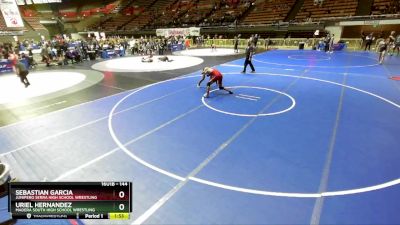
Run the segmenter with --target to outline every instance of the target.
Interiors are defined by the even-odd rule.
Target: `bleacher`
[[[390,14],[398,14],[400,11],[400,2],[395,0],[374,0],[373,6],[372,9],[372,13],[373,15]]]
[[[66,6],[59,9],[59,15],[62,17],[70,18],[78,16],[77,15],[77,7],[75,6],[67,6],[69,5]]]
[[[173,1],[166,4],[162,7],[158,9],[154,12],[154,16],[151,20],[148,25],[153,26],[151,27],[160,26],[165,26],[172,23],[174,20],[178,18],[190,8],[194,5],[196,1],[182,0],[176,0],[178,1]]]
[[[221,4],[213,13],[210,17],[211,20],[215,22],[219,23],[222,25],[234,22],[237,18],[241,17],[244,12],[249,8],[249,3],[244,3],[243,1],[241,5],[238,1],[238,3],[231,3],[228,1],[224,1],[225,4]]]
[[[118,29],[124,24],[130,21],[131,20],[133,15],[131,16],[122,15],[118,15],[114,17],[113,17],[108,20],[107,20],[100,25],[103,29],[103,30],[108,31],[112,31]]]
[[[152,18],[152,13],[148,11],[146,11],[142,13],[134,19],[125,25],[123,29],[126,30],[135,30],[140,28],[146,25]]]
[[[37,16],[41,18],[42,19],[50,19],[55,17],[58,16],[58,11],[53,11],[49,4],[36,4],[34,5],[27,5],[23,7],[25,10],[34,12],[36,13],[31,15],[33,16]]]
[[[57,16],[53,11],[41,11],[40,13],[39,11],[37,16],[40,16],[40,18],[45,19],[51,19]]]
[[[115,13],[114,14],[122,12],[122,10],[123,10],[127,7],[132,4],[134,0],[122,0],[120,1],[115,3],[116,6],[115,7],[111,12],[111,13]]]
[[[173,4],[176,0],[160,0],[153,2],[155,1],[143,0],[140,0],[136,1],[136,5],[137,4],[144,9],[146,10],[124,26],[125,31],[126,30],[133,30],[141,28],[149,24],[149,22],[155,19],[157,10],[165,8],[169,5]]]
[[[40,17],[24,17],[25,22],[27,22],[28,23],[30,27],[32,27],[33,30],[46,30],[46,29],[40,22]]]
[[[272,23],[276,22],[283,21],[293,6],[296,0],[268,0],[266,1],[256,1],[254,8],[246,17],[242,22],[242,24],[252,25],[261,24]]]
[[[210,14],[213,11],[214,5],[213,1],[207,0],[200,0],[197,5],[194,6],[180,19],[182,23],[187,24],[198,24],[202,22],[206,19],[207,19],[206,16]]]
[[[123,2],[123,8],[119,9],[123,11],[121,12],[120,13],[91,26],[91,28],[95,29],[99,29],[105,31],[112,31],[119,30],[126,24],[139,14],[141,14],[139,13],[145,9],[143,8],[146,4],[151,4],[152,1],[138,0],[136,1],[127,1]]]
[[[145,28],[173,27],[231,25],[236,21],[240,24],[248,25],[269,24],[295,24],[291,22],[306,22],[306,24],[320,23],[320,21],[328,20],[332,20],[332,17],[348,17],[355,16],[358,4],[362,0],[323,0],[321,4],[314,0],[304,0],[304,2],[295,8],[296,15],[290,14],[290,21],[288,21],[288,15],[295,6],[296,0],[125,0],[119,2],[119,13],[108,18],[104,18],[101,23],[90,27],[104,31],[127,31]],[[398,5],[398,0],[375,0],[373,8],[377,10],[374,14],[382,13],[382,10],[399,6],[394,4],[395,1]],[[298,7],[301,9],[297,12]]]
[[[110,12],[114,12],[114,10],[116,10],[120,11],[125,9],[125,11],[119,13],[97,23],[90,26],[93,29],[98,29],[106,31],[114,31],[117,29],[121,28],[121,26],[125,24],[131,20],[133,16],[134,16],[132,11],[131,8],[133,9],[136,2],[137,1],[133,1],[127,0],[122,2],[121,2],[119,6],[116,2],[115,4],[115,8]],[[100,8],[97,8],[97,10],[93,11],[95,8],[90,9],[90,10],[92,14],[101,12]],[[85,9],[86,12],[89,9]]]
[[[354,16],[358,5],[358,0],[324,0],[322,4],[315,4],[314,0],[305,0],[302,7],[296,16],[295,19],[300,22],[309,20],[310,17],[313,20],[320,20],[321,18],[334,17],[339,17]]]
[[[170,10],[175,3],[180,2],[176,0],[159,0],[155,2],[155,4],[149,9],[153,12],[152,15],[151,19],[148,21],[147,25],[151,25],[154,21],[157,21],[161,19],[158,16],[160,12]]]
[[[195,1],[183,0],[179,0],[163,9],[159,10],[156,14],[156,19],[152,21],[152,25],[155,26],[165,26],[171,24],[175,20],[179,19],[179,18],[187,13],[189,9],[190,9],[196,5],[198,3]]]
[[[0,30],[3,30],[1,31],[6,30],[7,30],[7,27],[5,22],[4,19],[3,15],[0,13]]]

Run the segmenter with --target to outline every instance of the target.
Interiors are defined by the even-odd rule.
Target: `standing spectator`
[[[188,49],[190,48],[190,38],[187,38],[184,43],[185,44],[185,48]]]
[[[158,45],[158,47],[159,55],[163,55],[164,53],[164,49],[163,40],[162,40],[157,43]]]
[[[318,48],[318,41],[316,36],[314,34],[314,36],[311,42],[312,50],[317,50]]]
[[[371,47],[371,46],[374,39],[373,34],[373,32],[371,33],[370,34],[366,36],[366,43],[364,52],[365,51],[366,51],[368,47],[369,52]]]
[[[389,41],[388,50],[387,50],[390,56],[392,56],[395,50],[395,39],[396,41],[395,35],[395,31],[392,31],[389,37]]]
[[[385,41],[385,37],[384,39],[382,32],[376,40],[376,43],[375,48],[376,52],[380,53],[379,52],[379,43],[380,45],[381,41]]]
[[[45,62],[47,67],[51,66],[50,65],[50,58],[48,50],[47,44],[44,44],[42,47],[40,55],[42,56],[42,62]]]
[[[34,59],[33,57],[33,53],[31,48],[29,48],[28,51],[28,56],[26,58],[28,62],[28,66],[33,69],[37,64]]]
[[[388,47],[390,40],[388,37],[385,42],[383,39],[379,44],[379,57],[378,61],[379,59],[379,64],[383,64],[383,63],[385,56],[386,53],[388,49]]]
[[[16,71],[16,67],[15,67],[18,62],[19,62],[18,57],[18,55],[17,54],[13,54],[15,53],[11,50],[10,50],[7,55],[9,61],[11,61],[11,66],[12,64],[13,71]]]
[[[269,49],[270,41],[270,37],[268,36],[265,40],[264,45],[264,47],[267,51]]]
[[[397,56],[399,56],[400,48],[400,34],[398,34],[395,41],[395,50],[397,50]]]
[[[258,41],[259,37],[258,34],[255,34],[254,38],[253,39],[254,46],[256,49]]]
[[[360,47],[361,49],[364,44],[366,37],[365,33],[364,32],[363,30],[361,33],[361,45]]]
[[[248,41],[248,43],[253,44],[254,39],[254,35],[251,35]]]
[[[134,55],[135,53],[135,46],[136,42],[134,38],[133,38],[129,41],[129,45],[131,49],[131,54]]]
[[[325,52],[328,52],[329,50],[330,41],[331,39],[330,34],[327,34],[324,40],[324,44],[325,44],[324,48]]]
[[[236,53],[240,52],[238,50],[239,38],[240,37],[236,36],[234,38],[234,52]]]
[[[329,52],[332,53],[333,53],[334,41],[334,35],[333,33],[329,41]]]
[[[252,68],[252,73],[256,72],[255,71],[255,69],[252,63],[252,58],[254,54],[254,47],[253,47],[251,42],[249,42],[247,47],[245,51],[246,57],[244,64],[244,67],[242,73],[246,73],[247,64],[248,65],[250,65],[251,70]]]
[[[145,53],[146,55],[151,54],[152,54],[152,49],[150,41],[148,41],[145,45]]]

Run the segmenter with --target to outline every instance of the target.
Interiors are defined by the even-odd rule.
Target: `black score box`
[[[129,219],[132,208],[132,199],[131,195],[132,191],[132,182],[35,182],[10,182],[9,203],[9,211],[14,219],[67,219],[71,218],[92,219]]]
[[[17,213],[12,215],[13,220],[14,219],[81,219],[96,220],[100,219],[117,220],[129,220],[130,218],[130,213],[123,213],[117,212],[115,213],[88,213],[66,214],[45,214]]]

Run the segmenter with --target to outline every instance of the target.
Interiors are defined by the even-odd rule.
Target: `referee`
[[[21,81],[25,86],[26,89],[30,84],[29,80],[27,78],[27,74],[28,76],[29,72],[26,68],[24,64],[20,62],[18,62],[17,64],[16,62],[15,69],[16,75],[18,75]]]
[[[254,67],[252,63],[252,57],[254,53],[254,48],[251,42],[249,42],[247,47],[245,51],[246,57],[244,64],[244,67],[242,73],[246,73],[247,64],[248,65],[250,65],[250,68],[253,70],[250,72],[254,73],[255,71]]]

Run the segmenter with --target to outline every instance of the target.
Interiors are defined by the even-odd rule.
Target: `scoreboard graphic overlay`
[[[131,206],[132,202],[132,182],[10,182],[9,189],[9,211],[14,219],[119,219],[129,219],[132,208]]]

